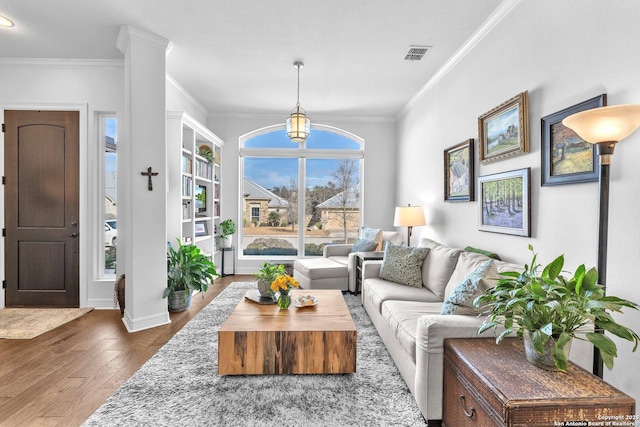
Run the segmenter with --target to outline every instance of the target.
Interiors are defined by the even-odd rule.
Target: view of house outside
[[[325,244],[352,242],[357,238],[360,221],[361,160],[356,154],[361,152],[362,148],[359,142],[336,133],[313,129],[305,147],[287,139],[284,129],[255,136],[244,141],[242,196],[242,227],[239,227],[241,256],[321,256]],[[252,156],[251,148],[273,148],[273,156]]]
[[[100,118],[100,139],[104,144],[104,209],[102,213],[104,224],[104,274],[115,274],[116,270],[117,216],[117,157],[116,153],[117,137],[117,121],[114,115],[103,114]]]

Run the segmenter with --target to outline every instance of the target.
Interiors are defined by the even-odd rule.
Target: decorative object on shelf
[[[506,234],[510,234],[529,237],[531,233],[530,228],[530,168],[516,170],[478,177],[478,184],[480,205],[479,218],[479,230]]]
[[[196,221],[195,226],[195,236],[207,236],[208,234],[208,229],[206,221]]]
[[[286,119],[286,131],[287,135],[291,140],[293,142],[304,143],[309,136],[310,132],[310,120],[306,115],[305,111],[300,106],[300,70],[304,65],[304,63],[300,61],[296,61],[293,65],[297,68],[298,79],[297,80],[297,102],[289,117]]]
[[[444,151],[444,186],[445,184],[444,197],[445,201],[475,201],[474,148],[474,139],[469,139]]]
[[[598,181],[598,176],[596,150],[593,145],[585,141],[570,128],[566,127],[562,122],[563,119],[578,112],[606,105],[606,93],[542,118],[541,123],[541,151],[542,155],[541,164],[541,186],[547,186]]]
[[[597,146],[597,152],[599,159],[599,209],[597,266],[600,277],[600,283],[606,292],[607,255],[608,239],[609,182],[610,176],[610,163],[616,144],[630,135],[640,127],[640,104],[621,105],[596,108],[577,113],[563,119],[562,123],[573,130],[584,140]],[[603,358],[597,349],[594,354],[593,373],[599,377],[603,376]]]
[[[410,240],[413,226],[420,226],[426,224],[422,206],[411,206],[409,203],[408,206],[395,207],[394,226],[407,226],[407,246],[410,246]]]
[[[203,144],[199,146],[198,147],[198,155],[199,155],[205,158],[209,164],[213,164],[214,162],[215,155],[211,147],[207,145]]]
[[[232,219],[227,219],[220,222],[221,235],[220,233],[222,247],[232,247],[232,236],[236,231],[236,226]]]
[[[571,278],[567,279],[561,274],[565,257],[559,256],[539,273],[540,266],[537,262],[537,255],[529,244],[533,257],[530,265],[525,265],[524,272],[514,271],[503,272],[495,287],[490,288],[474,300],[474,305],[489,316],[478,329],[478,335],[491,328],[504,327],[504,331],[498,335],[496,342],[500,343],[506,336],[514,332],[520,337],[530,334],[532,348],[525,347],[528,360],[543,369],[566,371],[567,365],[568,346],[573,338],[583,336],[598,348],[607,367],[612,368],[617,352],[616,343],[602,333],[606,331],[634,343],[633,352],[637,348],[640,338],[635,332],[615,321],[609,312],[621,312],[624,307],[639,310],[638,304],[613,296],[605,296],[604,286],[598,284],[598,271],[594,268],[586,270],[584,264],[579,266]],[[550,350],[550,355],[544,355],[545,348]],[[551,359],[551,364],[544,364]],[[525,339],[526,347],[529,340]]]
[[[141,172],[141,175],[149,177],[148,178],[148,190],[151,191],[153,190],[152,177],[158,175],[158,172],[152,172],[152,167],[148,167],[146,172]]]
[[[283,264],[278,265],[267,262],[265,262],[260,268],[258,272],[253,275],[257,278],[257,287],[259,292],[261,296],[265,296],[273,297],[274,293],[270,287],[271,283],[275,280],[276,277],[286,274],[285,267]]]
[[[290,291],[295,288],[299,288],[299,281],[291,276],[286,274],[277,276],[271,284],[271,290],[277,294],[277,303],[280,309],[288,309],[291,303]]]
[[[169,298],[168,303],[170,311],[182,311],[186,310],[190,307],[192,292],[197,291],[202,292],[202,299],[209,286],[219,275],[215,266],[210,258],[201,253],[200,249],[194,245],[184,245],[178,241],[178,250],[175,250],[172,246],[168,245],[168,252],[167,265],[168,269],[167,282],[167,286],[164,291],[163,298]]]
[[[484,114],[478,118],[479,138],[479,161],[483,163],[509,158],[529,152],[528,117],[528,91],[519,94]]]

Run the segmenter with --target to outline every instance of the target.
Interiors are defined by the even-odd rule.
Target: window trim
[[[360,145],[360,149],[306,149],[306,142],[300,144],[298,148],[252,148],[244,147],[245,141],[267,133],[285,130],[285,124],[276,124],[254,130],[239,136],[239,165],[238,169],[239,177],[239,196],[242,190],[244,175],[244,157],[267,157],[298,158],[298,178],[299,200],[306,200],[306,159],[348,159],[359,160],[360,179],[359,180],[360,204],[359,229],[364,224],[364,172],[365,140],[357,135],[345,130],[332,126],[320,124],[312,124],[310,129],[334,133],[354,141]],[[244,260],[290,260],[291,256],[263,255],[244,255],[240,243],[244,237],[242,227],[239,226],[237,258]],[[298,254],[294,259],[311,258],[304,255],[304,227],[298,227],[297,246]],[[238,197],[238,224],[242,224],[243,198]],[[304,224],[304,209],[298,209],[298,224]]]
[[[117,277],[117,271],[113,273],[105,273],[105,235],[104,226],[106,219],[105,205],[106,193],[105,189],[106,183],[105,175],[106,171],[105,162],[106,162],[105,149],[106,125],[106,120],[111,119],[115,119],[117,124],[117,116],[115,112],[97,112],[97,134],[98,156],[97,178],[98,186],[98,207],[97,211],[98,217],[98,226],[96,227],[97,235],[95,251],[97,256],[94,258],[98,260],[96,274],[97,280],[107,280],[111,281]]]

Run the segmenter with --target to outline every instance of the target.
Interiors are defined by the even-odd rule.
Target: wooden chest
[[[454,427],[475,426],[479,427],[498,426],[520,427],[635,425],[635,400],[578,366],[570,364],[567,373],[545,371],[531,364],[526,360],[521,340],[514,338],[506,339],[498,346],[493,338],[446,339],[444,349],[444,381],[443,426]],[[612,421],[621,423],[612,425]]]

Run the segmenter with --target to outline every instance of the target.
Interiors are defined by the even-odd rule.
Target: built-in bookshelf
[[[220,171],[221,149],[224,143],[222,140],[188,114],[183,112],[168,112],[167,128],[169,190],[167,200],[167,229],[169,242],[174,246],[179,239],[183,244],[196,244],[206,254],[216,257],[218,253],[216,246],[220,219],[221,198]]]

